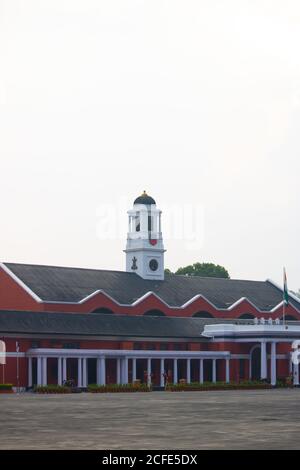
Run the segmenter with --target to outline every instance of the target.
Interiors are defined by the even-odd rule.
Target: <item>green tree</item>
[[[166,268],[164,271],[165,274],[172,274],[172,271],[170,269]]]
[[[228,271],[222,266],[211,263],[200,263],[198,262],[188,266],[179,268],[175,274],[182,275],[198,276],[207,277],[230,278]]]

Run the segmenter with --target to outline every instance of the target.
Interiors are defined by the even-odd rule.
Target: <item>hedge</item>
[[[13,384],[9,384],[5,383],[7,384],[0,384],[0,391],[11,391],[13,387]]]
[[[88,392],[95,393],[118,393],[122,392],[126,393],[135,392],[148,392],[152,389],[145,384],[112,384],[104,385],[90,384],[87,388]]]
[[[264,381],[242,381],[240,382],[229,382],[231,383],[223,382],[215,382],[217,383],[207,382],[202,383],[196,382],[190,383],[168,384],[166,388],[167,391],[195,391],[228,390],[232,390],[255,389],[269,389],[273,387]]]

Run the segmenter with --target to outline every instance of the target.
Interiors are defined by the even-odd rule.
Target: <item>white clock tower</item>
[[[161,211],[156,206],[156,201],[145,192],[134,201],[133,209],[128,212],[129,220],[129,224],[126,250],[124,250],[126,254],[126,272],[134,272],[144,279],[153,280],[164,280],[164,249],[161,228]]]

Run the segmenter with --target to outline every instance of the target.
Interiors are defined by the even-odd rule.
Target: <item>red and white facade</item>
[[[293,297],[286,309],[286,318],[296,323],[282,324],[283,306],[282,296],[265,310],[258,306],[252,299],[243,294],[228,306],[218,306],[201,291],[180,305],[171,305],[154,290],[149,289],[149,283],[163,283],[163,247],[161,231],[161,212],[155,207],[155,222],[149,218],[149,207],[138,202],[129,213],[130,220],[128,240],[126,250],[126,268],[129,273],[133,269],[130,280],[142,277],[147,283],[147,290],[130,302],[124,303],[101,286],[76,301],[51,300],[41,297],[38,290],[34,288],[7,263],[0,264],[0,340],[5,341],[7,353],[6,366],[0,366],[0,380],[25,389],[37,384],[62,384],[64,380],[73,378],[83,389],[90,383],[127,383],[139,379],[163,387],[166,372],[172,383],[184,378],[188,381],[232,381],[255,378],[268,379],[274,386],[278,377],[285,377],[293,373],[295,386],[299,383],[299,368],[291,363],[292,343],[300,338],[300,300]],[[71,333],[51,330],[51,320],[42,331],[25,331],[22,324],[24,311],[41,315],[46,312],[55,314],[85,315],[88,323],[90,314],[97,311],[99,315],[113,314],[117,325],[119,316],[142,316],[157,311],[161,316],[177,318],[208,317],[206,328],[191,338],[168,335],[140,334],[128,332],[121,336],[86,333]],[[6,320],[9,312],[20,312],[20,328],[6,330],[1,321],[1,311],[5,311]],[[234,324],[234,320],[243,318],[247,324]],[[281,292],[278,287],[267,281],[269,287]],[[51,275],[47,281],[47,288],[51,290]],[[211,319],[219,319],[219,322],[211,324]]]

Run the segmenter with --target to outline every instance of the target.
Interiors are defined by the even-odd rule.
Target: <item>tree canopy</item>
[[[207,277],[230,278],[228,271],[222,266],[211,263],[200,263],[198,262],[184,267],[180,267],[174,274],[183,275],[198,276]],[[166,269],[165,272],[170,274],[172,272],[168,269]]]
[[[167,268],[166,267],[164,271],[165,273],[166,274],[173,274],[171,270]]]

